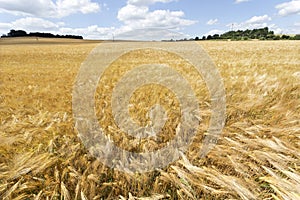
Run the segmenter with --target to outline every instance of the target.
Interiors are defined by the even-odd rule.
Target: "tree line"
[[[275,36],[274,31],[270,31],[268,27],[263,28],[250,30],[249,29],[245,30],[229,31],[222,34],[216,34],[212,35],[204,36],[200,39],[199,37],[196,37],[195,40],[247,40],[251,39],[266,40],[300,40],[300,34],[294,35],[296,36],[284,35],[276,35]]]
[[[54,38],[62,38],[79,39],[83,39],[83,37],[82,36],[74,35],[59,35],[57,34],[55,35],[51,33],[32,32],[28,33],[26,31],[22,30],[15,30],[11,29],[10,32],[5,35],[2,35],[1,38],[10,37],[37,37]]]

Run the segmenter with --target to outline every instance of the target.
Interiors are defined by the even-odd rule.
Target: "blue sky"
[[[188,38],[205,35],[225,32],[231,30],[261,28],[267,26],[276,33],[291,34],[300,33],[300,0],[199,0],[25,0],[0,0],[0,35],[5,34],[11,29],[22,29],[28,32],[40,31],[41,32],[50,32],[56,34],[69,34],[82,35],[88,39],[111,39],[113,36],[116,39],[153,39]]]

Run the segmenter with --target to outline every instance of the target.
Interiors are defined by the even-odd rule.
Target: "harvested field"
[[[108,168],[89,154],[77,136],[72,115],[72,95],[73,85],[81,64],[92,49],[98,45],[100,41],[63,40],[41,39],[37,40],[23,39],[0,39],[0,199],[300,199],[300,59],[300,41],[246,41],[242,42],[216,41],[198,42],[209,54],[223,77],[226,91],[227,111],[226,124],[217,146],[203,159],[199,159],[198,152],[202,137],[208,124],[210,104],[207,92],[201,83],[191,83],[197,94],[203,117],[199,133],[185,156],[165,169],[143,174],[130,175]],[[173,106],[167,130],[174,130],[180,113],[176,99],[171,102],[166,100],[176,98],[169,92],[155,86],[143,88],[134,95],[133,101],[132,116],[142,124],[147,123],[146,110],[154,103],[160,102],[165,106]],[[97,116],[100,124],[106,125],[107,130],[115,142],[126,149],[131,139],[122,134],[115,134],[110,115],[102,119],[98,109]],[[161,144],[155,144],[149,139],[135,146],[131,145],[128,150],[142,151],[146,149],[157,149],[175,135],[171,131],[161,136]],[[136,59],[139,63],[148,58],[143,51],[127,55],[112,67],[124,66],[126,59]],[[97,90],[96,99],[97,105],[102,105],[103,93],[112,89],[113,83],[104,87],[100,84]],[[164,95],[164,102],[154,95],[145,95],[142,90],[153,91],[161,90]],[[106,72],[104,79],[115,80],[121,73]],[[190,65],[182,63],[176,67],[183,73],[188,73]],[[164,58],[148,50],[148,54],[153,60]],[[165,54],[166,59],[176,64],[176,58],[171,55]],[[143,108],[138,106],[143,99],[146,103]]]

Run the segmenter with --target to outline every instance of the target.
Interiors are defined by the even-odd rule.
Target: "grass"
[[[227,98],[227,116],[225,128],[217,146],[203,159],[199,159],[197,153],[200,147],[202,136],[208,125],[210,105],[203,82],[195,83],[191,74],[190,81],[196,93],[203,116],[199,132],[188,152],[181,159],[164,169],[144,174],[128,175],[106,167],[88,153],[77,136],[72,117],[72,87],[81,64],[88,54],[99,43],[90,41],[57,40],[1,39],[0,44],[0,193],[0,199],[300,199],[300,128],[299,124],[300,104],[300,78],[299,63],[300,42],[296,41],[241,41],[237,42],[219,41],[204,41],[199,43],[211,56],[224,79]],[[150,139],[133,146],[128,150],[143,151],[150,148],[158,149],[173,137],[174,123],[178,123],[178,102],[168,100],[175,98],[170,91],[155,86],[143,88],[134,93],[132,117],[143,124],[147,123],[146,111],[154,103],[158,102],[171,107],[170,121],[161,137],[160,143],[155,143]],[[131,53],[113,64],[111,68],[117,70],[107,71],[102,81],[113,80],[105,85],[99,84],[96,95],[96,105],[106,105],[104,101],[109,101],[102,91],[111,92],[115,82],[122,73],[130,68],[130,61],[133,57],[136,62],[144,62],[146,53],[155,60],[166,58],[169,64],[183,73],[187,73],[190,66],[172,55],[157,55],[154,51]],[[111,119],[109,105],[104,116],[97,110],[98,122],[107,127],[107,131],[121,147],[135,142],[124,134],[117,135]],[[164,99],[160,100],[159,95],[145,96],[143,90],[150,91],[159,90]],[[146,104],[138,104],[144,99]]]

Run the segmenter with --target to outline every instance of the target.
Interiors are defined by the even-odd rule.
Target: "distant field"
[[[191,146],[187,154],[190,163],[183,159],[171,164],[164,170],[132,176],[105,167],[101,162],[90,156],[77,136],[72,117],[72,88],[81,64],[94,47],[101,45],[100,41],[90,41],[65,39],[25,38],[13,39],[0,39],[0,199],[211,199],[300,199],[300,47],[300,41],[204,41],[198,42],[209,54],[223,77],[226,91],[227,111],[226,125],[217,146],[203,159],[199,159],[197,153],[201,144],[201,139],[209,120],[210,102],[206,91],[195,83],[191,83],[196,90],[203,116],[203,121],[198,136]],[[137,62],[141,62],[148,57],[154,60],[166,58],[169,64],[176,63],[177,58],[167,54],[161,55],[151,51],[146,55],[141,51],[123,58],[112,66],[118,71],[118,66],[126,67],[127,60],[133,59]],[[112,89],[113,84],[98,86],[96,96],[98,105],[104,105],[99,99],[104,91]],[[156,98],[140,92],[135,96],[149,104]],[[175,123],[179,113],[178,104],[174,99],[171,116]],[[119,73],[114,71],[105,73],[106,79],[115,80]],[[188,73],[189,64],[180,61],[181,73]],[[102,119],[98,111],[99,123],[106,125],[109,130],[110,118]],[[145,123],[147,119],[132,112],[135,119]],[[122,146],[122,138],[118,135],[113,135],[113,139]],[[145,109],[138,106],[138,102],[134,102],[137,110],[144,115]],[[152,148],[147,143],[134,148]],[[143,88],[151,91],[156,88]],[[153,148],[158,148],[157,144],[153,144]],[[110,134],[114,134],[114,130],[110,130]],[[173,125],[169,124],[171,131]],[[169,136],[162,141],[168,140]],[[165,134],[172,136],[169,132]]]
[[[102,42],[99,40],[100,41],[92,40],[86,40],[76,39],[58,38],[49,38],[31,37],[21,37],[17,38],[1,38],[0,40],[0,44],[3,45],[15,44],[17,45],[21,44],[22,45],[27,44],[32,45],[39,44],[37,45],[44,44],[64,44],[83,43],[91,43]]]

